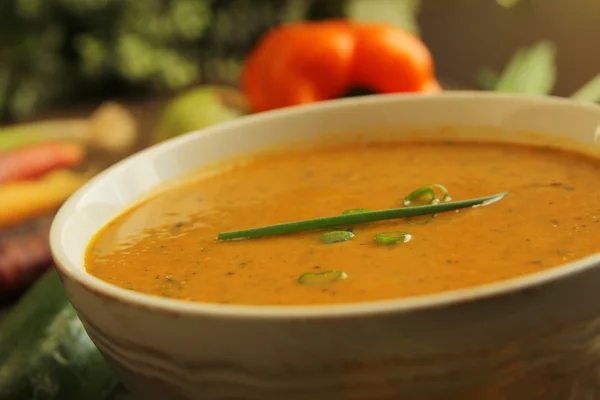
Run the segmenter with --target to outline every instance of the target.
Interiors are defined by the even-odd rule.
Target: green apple
[[[208,85],[206,86],[199,86],[184,92],[171,100],[159,118],[153,139],[153,143],[163,141],[179,135],[230,120],[249,113],[247,104],[244,95],[239,91],[231,87]]]

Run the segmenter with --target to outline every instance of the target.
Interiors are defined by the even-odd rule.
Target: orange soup
[[[423,295],[476,286],[542,271],[593,254],[600,248],[600,161],[578,153],[549,148],[503,143],[433,142],[361,143],[284,152],[256,157],[166,191],[116,218],[92,240],[86,256],[86,270],[102,280],[132,290],[163,297],[202,302],[261,305],[297,305],[359,302]],[[411,218],[396,219],[240,240],[217,241],[218,233],[341,214],[348,209],[380,210],[415,206],[403,201],[409,193],[424,187],[434,190],[436,198],[424,196],[429,203],[445,202],[439,187],[427,186],[436,183],[448,189],[453,202],[505,192],[509,195],[491,204]],[[391,240],[373,240],[385,232],[393,232]],[[323,243],[337,238],[331,232],[346,240]]]

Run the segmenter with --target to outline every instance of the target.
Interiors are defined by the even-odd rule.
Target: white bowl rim
[[[134,163],[138,159],[182,145],[200,135],[227,128],[234,128],[252,120],[283,118],[315,109],[335,109],[367,102],[380,103],[410,101],[426,101],[430,98],[440,96],[450,99],[492,100],[496,99],[513,101],[531,105],[560,105],[567,108],[588,110],[600,114],[600,106],[560,97],[476,91],[448,91],[434,94],[395,93],[347,98],[285,108],[242,117],[168,140],[142,150],[114,164],[91,179],[70,197],[59,210],[52,223],[50,233],[50,244],[56,267],[64,275],[84,287],[105,297],[137,307],[177,315],[204,316],[208,315],[227,318],[246,319],[322,319],[358,317],[388,313],[413,312],[419,310],[436,308],[524,291],[583,272],[600,264],[600,252],[587,257],[540,272],[485,285],[434,294],[397,299],[388,299],[365,302],[316,305],[283,306],[239,305],[184,301],[156,296],[128,290],[106,282],[90,274],[83,268],[77,268],[66,255],[61,243],[61,234],[66,222],[73,213],[76,203],[95,185],[125,164]]]

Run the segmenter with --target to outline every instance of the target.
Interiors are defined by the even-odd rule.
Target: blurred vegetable
[[[129,151],[137,138],[137,124],[135,119],[131,113],[124,107],[114,102],[108,102],[97,108],[90,116],[87,121],[88,125],[86,130],[80,133],[79,140],[85,142],[90,146],[96,147],[116,153],[121,153]]]
[[[433,60],[427,48],[416,36],[401,28],[381,23],[360,23],[342,20],[285,24],[267,33],[248,57],[243,71],[242,86],[255,112],[331,99],[342,96],[352,89],[359,88],[381,93],[404,92],[427,92],[441,90],[434,74]]]
[[[0,325],[0,400],[97,400],[116,399],[113,393],[118,384],[117,376],[96,348],[86,333],[67,297],[56,272],[52,270],[47,272],[19,302]]]
[[[78,173],[67,170],[56,170],[37,180],[13,182],[0,185],[0,230],[39,216],[45,213],[56,209],[76,190],[87,180],[87,175],[83,173]]]
[[[362,87],[381,93],[406,92],[435,92],[441,90],[435,75],[433,60],[428,48],[420,39],[404,29],[385,24],[363,24],[357,23],[354,28],[355,32],[355,50],[352,68],[351,85]]]
[[[64,168],[69,168],[78,165],[83,159],[85,155],[85,149],[81,144],[65,142],[48,142],[30,146],[26,146],[10,152],[0,153],[0,183],[30,179],[38,177],[55,169]]]
[[[9,151],[23,146],[41,143],[49,140],[52,141],[71,140],[73,138],[79,138],[83,132],[87,132],[87,119],[80,119],[53,120],[37,122],[10,125],[0,127],[0,151]]]
[[[242,87],[254,111],[262,111],[299,104],[325,100],[343,95],[349,85],[354,46],[354,38],[349,24],[339,21],[329,22],[298,23],[283,25],[274,29],[265,35],[246,60],[242,81]]]
[[[17,235],[0,241],[0,298],[7,296],[21,290],[30,284],[42,274],[52,262],[48,236],[50,224],[48,222],[38,227],[33,232]]]
[[[0,151],[12,150],[23,146],[42,143],[48,141],[77,141],[92,147],[96,147],[115,152],[122,152],[128,150],[136,140],[137,130],[135,119],[128,110],[115,103],[105,103],[94,111],[89,118],[55,120],[27,123],[0,127]]]
[[[221,86],[200,86],[185,92],[176,97],[169,103],[159,119],[153,142],[157,142],[228,120],[249,113],[245,98],[241,92],[232,88]]]
[[[571,98],[576,100],[595,103],[600,102],[600,75],[598,75],[595,77],[570,96]]]
[[[487,90],[494,90],[500,92],[505,92],[535,94],[543,95],[548,94],[552,91],[556,80],[556,68],[555,64],[556,50],[555,46],[551,43],[546,41],[542,41],[531,46],[520,48],[511,59],[499,77],[494,71],[488,68],[484,68],[478,72],[477,77],[479,86]]]
[[[483,67],[477,71],[476,77],[479,87],[485,90],[493,90],[501,92],[509,92],[546,95],[552,92],[556,79],[556,47],[548,41],[542,41],[530,47],[519,49],[512,58],[501,75],[489,67]],[[571,99],[587,102],[600,102],[600,75],[597,75],[570,96]]]

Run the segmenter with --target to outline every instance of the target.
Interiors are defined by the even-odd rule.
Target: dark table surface
[[[9,309],[10,305],[11,304],[7,304],[7,305],[2,306],[2,308],[0,308],[0,323],[4,318]]]

